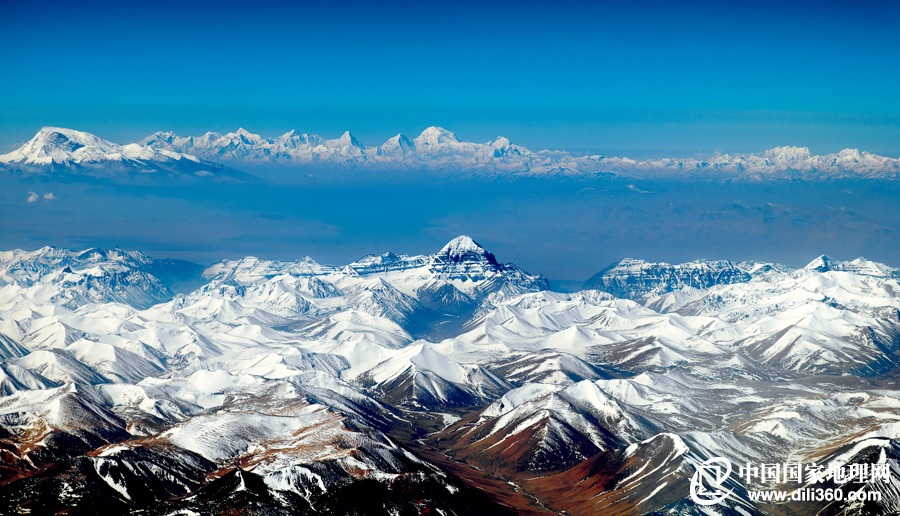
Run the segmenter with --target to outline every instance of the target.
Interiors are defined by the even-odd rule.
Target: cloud
[[[636,192],[640,194],[644,194],[649,193],[648,191],[640,189],[640,188],[633,184],[630,184],[626,187],[630,190]]]
[[[53,192],[48,192],[42,195],[40,195],[35,192],[29,192],[27,199],[26,199],[28,203],[33,203],[37,202],[42,199],[48,201],[52,201],[58,198],[56,196]]]

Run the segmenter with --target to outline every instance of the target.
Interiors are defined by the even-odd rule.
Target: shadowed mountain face
[[[637,300],[648,294],[674,291],[687,288],[706,289],[715,285],[746,282],[751,279],[750,274],[728,261],[699,261],[687,264],[675,265],[664,263],[648,263],[640,260],[626,259],[613,264],[589,279],[583,284],[583,289],[595,289],[611,293],[619,297]]]
[[[64,511],[130,512],[152,506],[166,512],[418,514],[426,508],[445,513],[704,514],[689,496],[694,471],[712,457],[725,457],[734,464],[796,462],[839,465],[882,464],[897,475],[900,394],[894,382],[900,363],[900,287],[897,268],[862,258],[846,262],[822,255],[800,268],[760,262],[705,261],[676,264],[622,261],[598,275],[611,292],[592,289],[574,293],[550,292],[544,278],[502,261],[472,238],[459,235],[431,255],[369,254],[345,265],[326,265],[308,257],[291,260],[223,259],[204,269],[134,251],[45,249],[0,252],[0,499],[8,506],[43,514]],[[754,502],[750,493],[768,486],[733,475],[725,485],[732,494],[716,510],[728,514],[806,513],[862,514],[896,511],[898,476],[889,476],[864,484],[882,498],[861,503]],[[846,494],[853,488],[835,481],[822,485]]]

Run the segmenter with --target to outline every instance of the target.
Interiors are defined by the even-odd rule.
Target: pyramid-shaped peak
[[[835,265],[839,263],[838,261],[828,256],[823,254],[812,261],[803,269],[818,271],[816,272],[826,272],[834,270]]]
[[[402,133],[398,133],[398,134],[388,140],[389,142],[404,143],[411,143],[411,139],[406,136],[406,135]]]
[[[448,242],[434,257],[433,262],[438,263],[450,263],[475,262],[489,264],[490,267],[499,267],[499,263],[493,254],[484,249],[481,245],[468,236],[462,235]]]
[[[465,253],[486,253],[484,248],[469,236],[465,235],[461,235],[448,242],[441,250],[438,254],[445,255],[457,255]]]
[[[356,137],[349,131],[345,131],[338,140],[339,142],[357,147],[362,147],[362,146]]]

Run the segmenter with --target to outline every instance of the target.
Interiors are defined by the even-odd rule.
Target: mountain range
[[[219,261],[202,270],[135,251],[42,249],[0,252],[0,500],[19,513],[94,512],[322,514],[495,514],[707,514],[890,513],[900,509],[900,479],[874,480],[864,485],[829,485],[845,491],[862,488],[882,493],[879,502],[760,503],[750,500],[748,490],[766,487],[734,476],[724,506],[697,506],[689,496],[691,475],[711,456],[725,456],[735,464],[797,462],[842,465],[883,462],[900,472],[900,393],[895,386],[900,356],[900,269],[860,258],[849,262],[822,256],[797,269],[771,263],[706,260],[677,265],[626,259],[604,269],[573,294],[549,291],[547,279],[500,260],[470,237],[460,236],[430,255],[372,254],[345,265],[325,265],[308,257],[280,262],[252,257]]]
[[[26,171],[101,171],[106,175],[117,172],[135,173],[147,176],[166,176],[202,178],[240,177],[244,174],[237,173],[220,164],[201,159],[196,156],[138,144],[119,145],[85,132],[53,127],[44,127],[30,140],[11,152],[0,156],[0,167]]]
[[[881,156],[853,149],[822,155],[814,155],[805,147],[777,147],[755,154],[718,154],[707,159],[694,158],[645,160],[590,154],[583,155],[560,151],[532,151],[500,137],[485,143],[465,142],[447,129],[431,126],[412,139],[401,133],[376,146],[365,146],[348,131],[335,140],[293,130],[277,137],[264,137],[242,129],[224,134],[209,132],[203,135],[182,137],[170,132],[158,132],[138,142],[122,146],[81,131],[50,127],[43,128],[30,140],[11,152],[0,156],[0,166],[15,170],[59,170],[110,168],[200,176],[223,176],[231,168],[280,165],[389,170],[425,170],[496,175],[584,175],[611,174],[642,177],[692,177],[772,179],[900,178],[900,159]]]

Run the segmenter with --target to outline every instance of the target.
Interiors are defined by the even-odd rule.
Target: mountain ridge
[[[120,145],[85,132],[70,129],[47,126],[38,131],[35,136],[15,150],[0,156],[0,165],[17,170],[36,171],[69,171],[90,172],[113,169],[134,173],[145,176],[166,175],[197,178],[221,178],[242,177],[237,172],[228,170],[225,166],[187,154],[165,149],[158,149],[135,143]]]
[[[431,125],[414,138],[399,134],[379,145],[366,146],[348,131],[333,139],[293,130],[275,137],[264,137],[241,128],[227,133],[208,132],[199,136],[181,137],[170,131],[159,131],[135,143],[120,146],[86,132],[47,126],[14,151],[0,156],[0,166],[16,169],[67,168],[117,164],[147,171],[171,170],[191,164],[198,175],[204,167],[214,170],[223,163],[243,165],[330,166],[341,168],[401,169],[469,172],[491,175],[525,175],[536,176],[616,174],[631,177],[699,177],[746,178],[756,180],[781,179],[828,179],[851,178],[900,179],[900,158],[885,157],[856,149],[845,149],[835,153],[815,155],[806,147],[781,146],[750,154],[716,154],[708,158],[669,158],[638,160],[625,157],[543,150],[533,151],[500,136],[486,143],[465,142],[450,130]]]
[[[799,269],[749,262],[699,261],[680,266],[631,260],[610,269],[626,274],[648,266],[652,271],[635,302],[593,289],[568,294],[549,291],[541,277],[499,260],[473,238],[461,235],[429,255],[370,254],[347,265],[322,265],[310,258],[279,262],[250,257],[220,261],[205,268],[201,286],[176,295],[155,278],[157,260],[141,252],[114,249],[1,251],[0,261],[0,500],[41,513],[100,506],[121,513],[154,503],[170,512],[333,512],[417,513],[425,506],[451,513],[496,513],[501,506],[527,513],[659,512],[675,506],[684,515],[703,512],[689,498],[689,478],[710,456],[728,457],[733,463],[886,461],[897,471],[900,394],[892,380],[900,368],[900,285],[895,268],[863,259],[841,261],[822,255]],[[730,504],[751,515],[778,512],[782,505],[755,505],[744,494],[761,486],[732,476]],[[867,511],[884,512],[900,505],[895,482],[872,486],[886,497]],[[732,268],[752,276],[746,281],[704,281]],[[439,338],[415,336],[415,325],[440,325]],[[669,295],[665,310],[654,308]]]

